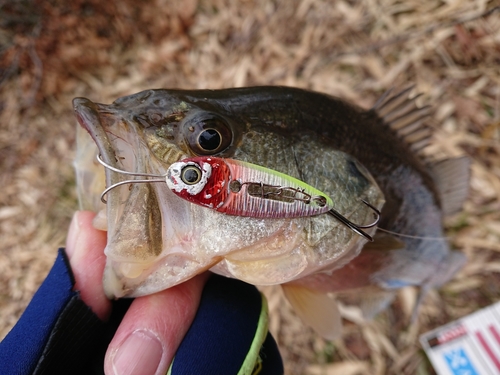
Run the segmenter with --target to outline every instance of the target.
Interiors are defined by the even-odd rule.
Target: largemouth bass
[[[385,95],[373,109],[367,111],[334,97],[300,89],[281,87],[255,87],[211,91],[149,90],[121,98],[109,105],[95,103],[85,98],[75,98],[74,107],[79,122],[96,143],[98,151],[82,152],[77,166],[80,194],[87,207],[101,212],[95,225],[108,231],[107,262],[104,277],[105,291],[110,298],[145,295],[173,286],[207,270],[258,285],[284,284],[285,293],[300,315],[325,337],[334,337],[338,332],[340,319],[334,302],[326,293],[364,288],[381,300],[387,301],[387,292],[408,285],[422,286],[423,290],[440,285],[449,279],[465,262],[461,253],[451,252],[443,236],[442,217],[458,210],[467,194],[468,162],[463,158],[426,165],[418,155],[430,134],[422,124],[429,108],[418,108],[407,90],[395,95]],[[191,203],[175,195],[164,182],[132,183],[108,191],[106,208],[98,200],[101,190],[128,179],[116,169],[138,174],[165,175],[172,164],[196,156],[215,156],[259,165],[293,177],[323,192],[335,202],[335,209],[352,222],[365,225],[373,221],[373,211],[363,201],[382,211],[379,226],[386,233],[367,228],[367,233],[376,237],[371,244],[329,215],[272,218],[232,216]],[[105,185],[94,158],[98,152],[106,166]],[[90,147],[88,137],[79,148],[86,150]]]

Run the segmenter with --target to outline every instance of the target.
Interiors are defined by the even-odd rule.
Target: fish
[[[98,211],[95,226],[107,231],[106,264],[102,283],[108,297],[115,298],[146,295],[171,287],[207,270],[256,285],[281,285],[286,296],[300,317],[324,337],[331,339],[338,336],[341,324],[336,299],[349,292],[358,297],[357,303],[367,315],[376,313],[389,303],[398,288],[411,285],[421,288],[421,294],[446,282],[464,265],[466,259],[462,253],[451,250],[443,234],[443,217],[458,212],[468,192],[469,160],[465,157],[430,162],[424,157],[431,133],[425,123],[430,107],[419,107],[409,88],[399,92],[388,91],[369,111],[330,95],[291,87],[265,86],[216,90],[182,90],[154,89],[123,97],[108,105],[95,103],[85,98],[74,98],[73,105],[80,128],[77,140],[82,151],[76,161],[77,181],[82,207]],[[166,176],[170,167],[182,161],[201,157],[213,157],[261,166],[298,180],[331,198],[337,211],[351,222],[359,224],[374,241],[359,235],[330,215],[259,217],[229,215],[179,197],[165,182],[135,182],[116,170],[125,171],[138,177],[147,175]],[[373,221],[372,207],[381,212],[378,226],[368,227]],[[107,194],[106,206],[100,200],[100,191],[115,185]],[[102,166],[95,162],[97,154],[107,166],[103,180]],[[98,147],[88,155],[92,141]]]

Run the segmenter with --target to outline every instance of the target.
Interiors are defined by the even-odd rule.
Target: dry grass
[[[75,127],[70,100],[77,95],[108,103],[117,97],[151,87],[212,88],[268,84],[304,87],[336,95],[369,108],[386,88],[414,83],[418,91],[424,93],[423,101],[434,104],[435,142],[430,152],[443,157],[467,154],[473,159],[470,197],[462,213],[446,220],[452,244],[469,256],[469,263],[451,283],[427,295],[416,323],[409,326],[409,316],[417,291],[404,288],[389,310],[370,323],[361,320],[356,310],[345,306],[346,328],[341,341],[333,343],[323,341],[298,322],[276,291],[268,290],[271,313],[271,328],[279,341],[290,374],[432,374],[416,338],[421,333],[500,299],[500,12],[495,1],[345,0],[260,1],[202,0],[177,1],[149,0],[144,2],[81,0],[71,2],[55,1],[12,0],[0,2],[0,187],[0,338],[14,324],[49,269],[58,246],[62,246],[72,212],[77,209],[72,168]]]

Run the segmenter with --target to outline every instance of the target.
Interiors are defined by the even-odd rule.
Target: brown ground
[[[0,338],[13,326],[52,264],[57,247],[63,245],[70,218],[77,207],[72,166],[75,144],[75,125],[70,99],[83,95],[101,103],[148,88],[216,88],[266,84],[304,87],[336,95],[368,108],[386,88],[416,83],[416,91],[424,93],[423,102],[430,103],[436,108],[432,125],[436,128],[433,153],[442,157],[468,154],[473,160],[470,196],[463,212],[446,221],[453,246],[460,249],[470,258],[468,264],[453,281],[426,297],[416,324],[408,326],[409,316],[417,292],[404,288],[391,308],[372,322],[357,321],[355,311],[345,309],[346,327],[342,340],[329,344],[311,333],[290,313],[279,294],[270,290],[271,328],[279,341],[290,374],[432,374],[432,370],[418,344],[418,334],[499,300],[500,270],[500,17],[496,1],[384,0],[277,0],[273,1],[189,0],[106,1],[92,0],[61,1],[6,0],[0,3],[0,241]]]

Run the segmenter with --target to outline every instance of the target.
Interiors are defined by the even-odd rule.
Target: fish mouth
[[[73,103],[74,110],[78,122],[87,132],[91,137],[97,147],[99,158],[106,164],[116,169],[125,168],[118,164],[119,158],[115,152],[116,144],[113,144],[108,136],[110,121],[105,121],[106,117],[101,115],[107,112],[113,114],[110,110],[103,109],[104,106],[93,102],[86,98],[74,98]],[[119,216],[117,212],[120,198],[117,194],[111,193],[107,198],[107,217]],[[105,180],[106,186],[110,186],[123,181],[123,176],[109,168],[105,168]],[[111,221],[104,229],[113,232],[113,228],[109,226]],[[94,158],[96,155],[92,155]]]
[[[179,231],[173,218],[185,218],[189,213],[189,207],[175,196],[167,187],[165,183],[134,183],[135,178],[116,171],[120,170],[135,173],[165,174],[168,166],[151,156],[142,131],[139,126],[125,119],[119,109],[113,106],[95,103],[85,98],[77,98],[72,101],[78,122],[90,135],[98,150],[96,152],[105,166],[105,185],[109,187],[124,181],[132,183],[114,188],[106,194],[106,206],[94,207],[101,219],[98,229],[107,230],[106,263],[103,279],[104,291],[109,298],[132,297],[153,293],[179,283],[212,266],[219,259],[195,259],[189,255],[191,235],[186,231]],[[172,285],[166,285],[163,281],[167,273]]]

